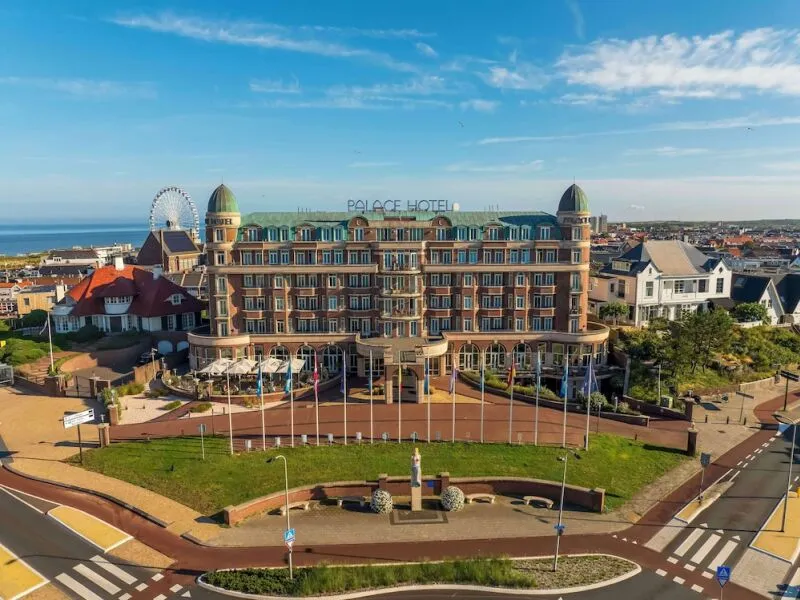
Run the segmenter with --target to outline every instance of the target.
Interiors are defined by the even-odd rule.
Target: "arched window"
[[[278,345],[271,348],[269,352],[269,357],[272,358],[283,361],[288,361],[290,354],[288,350],[285,346]]]
[[[314,348],[308,345],[304,345],[299,348],[297,352],[297,358],[303,360],[304,364],[300,371],[313,371],[314,365],[314,360],[315,352]]]
[[[342,368],[343,353],[342,349],[335,345],[327,345],[322,352],[322,359],[323,365],[327,370],[331,376],[333,376],[341,372]]]
[[[501,344],[497,343],[491,345],[486,352],[486,364],[488,369],[493,370],[500,370],[505,368],[506,364],[506,348]]]
[[[518,370],[530,370],[535,367],[535,357],[530,345],[523,343],[518,343],[513,350],[513,360]]]
[[[480,366],[480,352],[477,346],[473,344],[464,344],[459,351],[459,370],[470,371],[479,370]]]

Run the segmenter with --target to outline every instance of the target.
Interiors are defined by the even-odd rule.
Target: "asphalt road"
[[[791,446],[791,433],[787,432],[766,447],[761,447],[738,465],[732,467],[732,471],[723,478],[720,482],[733,482],[723,495],[697,517],[665,548],[665,553],[674,560],[694,566],[694,570],[715,571],[719,564],[735,566],[786,490],[788,465]]]

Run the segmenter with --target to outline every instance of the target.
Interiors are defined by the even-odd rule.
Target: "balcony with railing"
[[[405,308],[401,309],[397,309],[385,310],[381,310],[380,317],[387,320],[411,320],[419,318],[422,316],[422,312],[420,308]]]
[[[380,295],[388,297],[405,297],[418,296],[422,294],[422,290],[421,286],[393,286],[389,287],[384,287],[380,289]]]
[[[392,263],[390,266],[382,262],[378,264],[380,273],[399,273],[415,274],[420,273],[420,268],[419,264],[397,263]]]

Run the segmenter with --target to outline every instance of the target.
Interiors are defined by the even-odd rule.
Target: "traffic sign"
[[[565,524],[557,524],[553,526],[556,531],[558,536],[560,536],[564,533],[566,526]]]
[[[296,529],[293,528],[286,530],[284,532],[284,542],[289,545],[291,545],[295,540],[295,530]]]
[[[94,409],[89,409],[78,413],[66,414],[65,412],[63,419],[64,429],[69,428],[84,423],[94,421]]]
[[[720,586],[720,587],[724,587],[726,583],[730,580],[731,571],[731,567],[722,565],[717,567],[716,574],[716,578]]]
[[[781,370],[780,373],[781,376],[791,381],[796,382],[800,381],[800,375],[785,370]]]
[[[700,460],[701,466],[705,468],[709,466],[711,462],[711,454],[709,453],[701,453]]]

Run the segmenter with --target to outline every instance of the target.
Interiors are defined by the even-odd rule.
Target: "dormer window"
[[[551,238],[551,227],[549,226],[541,226],[539,229],[539,239],[542,240],[550,240]]]
[[[170,303],[174,306],[180,305],[183,299],[183,295],[181,294],[172,294],[169,299]]]
[[[109,304],[128,304],[132,302],[133,298],[131,296],[113,297],[114,296],[105,298],[105,302]]]

